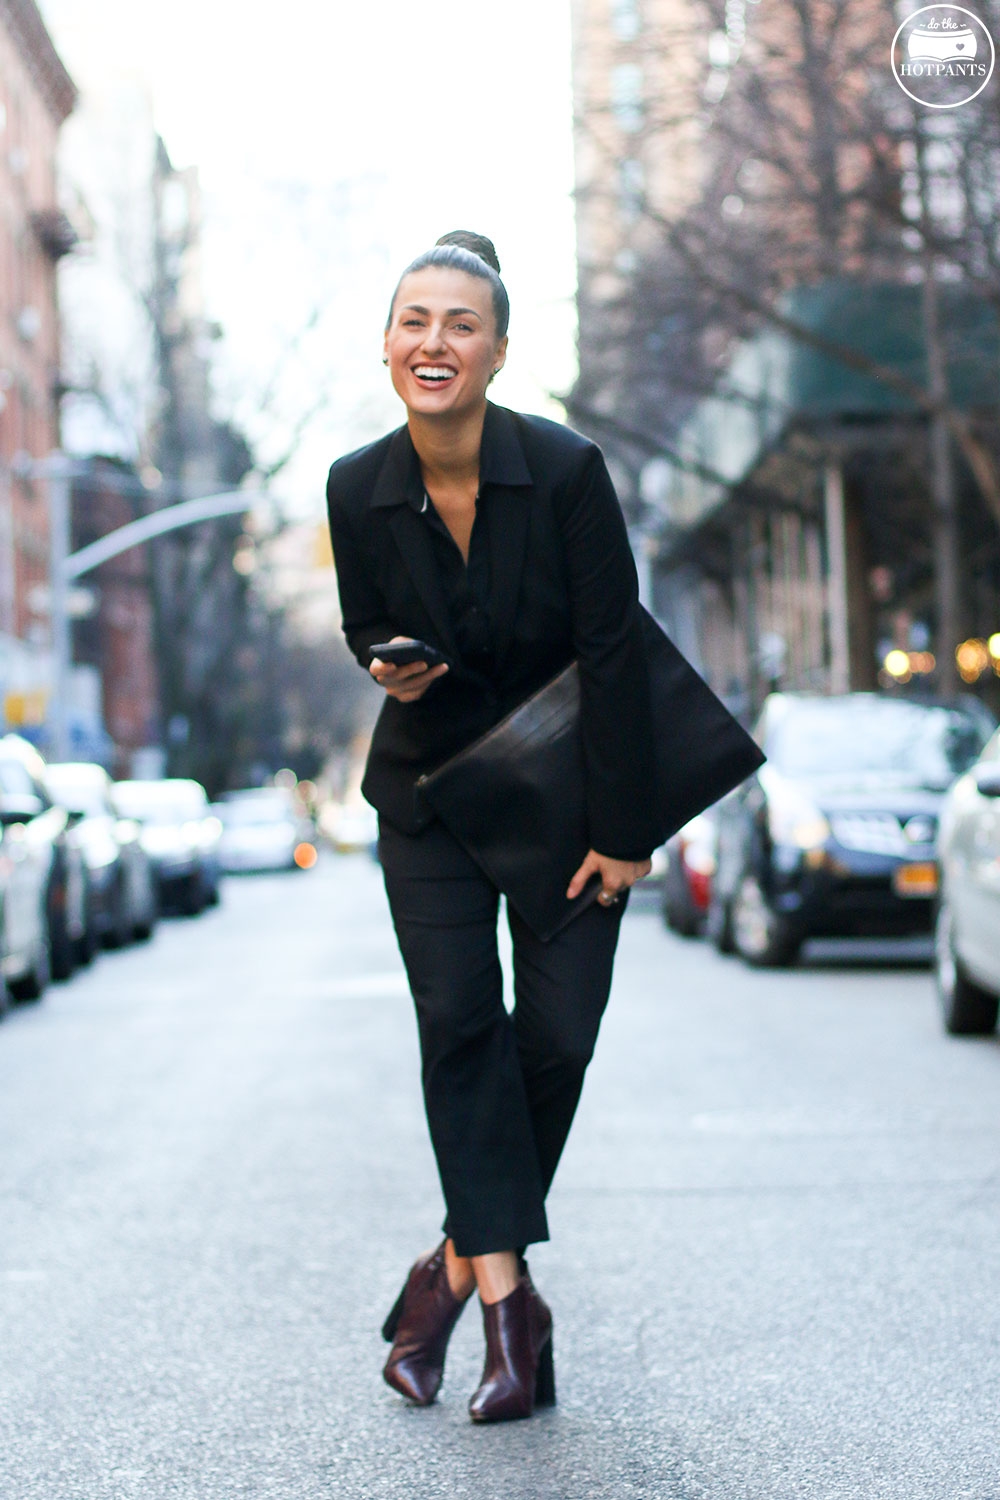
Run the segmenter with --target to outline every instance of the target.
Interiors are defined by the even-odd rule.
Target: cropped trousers
[[[609,909],[595,902],[548,942],[539,940],[510,907],[507,912],[513,947],[514,1012],[505,1009],[497,940],[499,892],[439,821],[415,835],[403,833],[382,819],[380,825],[380,856],[393,921],[416,1009],[426,1113],[447,1210],[444,1228],[462,1257],[519,1248],[548,1238],[545,1200],[570,1129],[609,994],[613,963],[625,901]]]

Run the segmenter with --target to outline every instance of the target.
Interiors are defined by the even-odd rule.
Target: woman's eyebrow
[[[450,317],[461,315],[471,315],[475,316],[481,320],[481,315],[474,309],[466,307],[447,309],[445,316]],[[417,304],[406,304],[402,310],[407,311],[413,311],[425,316],[430,316],[429,309]]]

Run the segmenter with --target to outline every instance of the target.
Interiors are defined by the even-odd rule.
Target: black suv
[[[911,701],[868,692],[829,697],[780,692],[768,698],[754,733],[769,759],[765,766],[719,806],[718,859],[707,923],[709,935],[723,952],[734,950],[753,965],[782,965],[793,961],[806,937],[903,935],[930,931],[938,882],[936,846],[939,807],[947,787],[975,761],[991,730],[987,716],[966,708]]]

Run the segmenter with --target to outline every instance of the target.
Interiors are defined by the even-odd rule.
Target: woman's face
[[[497,339],[490,284],[453,268],[431,266],[406,276],[398,289],[384,345],[394,388],[409,410],[424,416],[455,416],[481,407],[492,373],[504,363],[507,338]]]

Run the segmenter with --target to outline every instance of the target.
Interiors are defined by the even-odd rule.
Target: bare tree
[[[889,74],[887,45],[899,22],[888,0],[773,0],[759,7],[693,0],[691,37],[714,35],[716,61],[697,109],[700,188],[679,211],[658,204],[653,193],[643,194],[639,262],[607,320],[608,338],[624,346],[622,395],[616,411],[588,410],[585,378],[574,393],[574,414],[596,426],[635,458],[637,429],[667,459],[678,427],[694,402],[717,383],[737,342],[765,327],[874,381],[926,418],[929,475],[938,632],[941,642],[962,639],[962,605],[959,489],[967,472],[995,526],[1000,526],[995,313],[1000,307],[1000,125],[995,90],[943,118],[910,103]],[[809,323],[799,315],[795,289],[833,283],[924,288],[915,302],[926,352],[922,370],[879,358],[843,329]],[[978,349],[957,346],[948,317],[961,299],[977,299],[989,328]],[[644,128],[649,152],[658,133],[680,127],[649,99]],[[939,663],[942,686],[955,684],[950,648]],[[954,368],[964,362],[964,392],[957,393]],[[990,0],[988,21],[1000,21],[1000,6]],[[969,382],[981,392],[979,403],[968,401]]]

